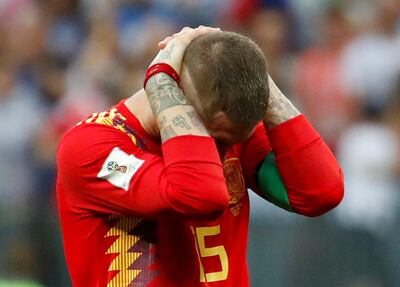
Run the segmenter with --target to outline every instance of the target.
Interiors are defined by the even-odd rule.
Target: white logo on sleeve
[[[133,155],[129,155],[116,146],[111,152],[103,164],[101,169],[97,176],[99,178],[105,179],[115,186],[123,189],[126,191],[128,191],[131,180],[133,176],[143,164],[144,160],[139,159]]]

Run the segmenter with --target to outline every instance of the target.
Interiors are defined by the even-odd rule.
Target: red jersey
[[[134,116],[122,102],[107,112],[96,114],[79,124],[65,135],[58,150],[58,167],[57,190],[59,210],[62,225],[65,253],[73,284],[77,287],[106,286],[163,287],[245,287],[250,285],[246,260],[247,238],[249,215],[249,200],[247,188],[257,189],[254,177],[254,171],[272,149],[263,126],[259,125],[248,141],[230,148],[221,164],[213,139],[208,137],[190,136],[176,137],[162,144],[148,135]],[[300,135],[300,139],[291,145],[284,144],[278,148],[277,161],[282,166],[292,161],[298,145],[305,146],[308,154],[310,144],[316,141],[316,131]],[[308,210],[302,198],[308,199],[298,186],[288,178],[289,183],[296,191],[289,194],[289,199],[306,215]],[[288,136],[295,125],[304,125],[305,118],[300,116],[280,132],[277,128],[271,135],[278,141],[283,135]],[[322,205],[313,200],[312,205]],[[315,197],[315,188],[310,192]],[[223,213],[214,212],[220,209]],[[301,185],[305,182],[301,177]]]

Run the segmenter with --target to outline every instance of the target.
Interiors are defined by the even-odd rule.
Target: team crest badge
[[[234,216],[238,216],[242,204],[241,201],[244,196],[246,192],[245,184],[242,171],[240,162],[238,158],[230,158],[224,161],[224,174],[227,187],[228,191],[230,195],[230,199],[229,204],[230,210]]]

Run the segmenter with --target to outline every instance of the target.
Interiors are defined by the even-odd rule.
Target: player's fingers
[[[181,35],[190,31],[194,30],[194,28],[189,27],[185,26],[187,27],[182,28],[181,31],[178,32],[173,34],[172,36],[173,38]]]
[[[169,36],[170,37],[167,37],[163,40],[158,43],[158,47],[161,49],[165,48],[168,43],[173,37]]]
[[[208,31],[220,31],[220,28],[209,27],[207,26],[200,25],[196,28],[184,27],[181,31],[172,35],[172,38],[176,38],[177,37],[186,35],[189,33],[195,35],[202,34]]]
[[[199,27],[190,31],[187,31],[180,36],[177,37],[184,37],[190,39],[188,40],[192,40],[197,37],[204,34],[212,32],[218,32],[222,30],[220,28],[206,27],[204,26],[200,27],[199,25]]]
[[[171,36],[166,37],[166,38],[158,43],[158,47],[161,48],[165,48],[165,47],[168,43],[171,40],[188,32],[193,30],[193,28],[189,27],[183,27],[180,32],[175,33]]]
[[[187,27],[185,27],[180,31],[183,32],[193,30],[193,28],[189,27],[185,26]]]
[[[201,25],[196,28],[185,27],[179,32],[167,37],[163,40],[158,43],[158,48],[162,49],[166,47],[169,41],[178,37],[183,37],[184,42],[185,41],[189,41],[189,42],[195,38],[203,34],[210,32],[217,32],[221,31],[221,29],[216,27],[210,27]]]
[[[220,30],[220,28],[215,28],[201,25],[196,28],[186,27],[185,27],[178,32],[173,34],[172,36],[169,36],[169,38],[174,38],[183,35],[187,33],[190,33],[196,30],[201,29],[215,29]]]
[[[201,29],[210,29],[212,30],[221,31],[221,28],[217,27],[213,27],[209,26],[199,25],[198,28]]]

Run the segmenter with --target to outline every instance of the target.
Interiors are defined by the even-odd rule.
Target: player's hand
[[[268,76],[269,90],[269,94],[268,107],[266,112],[266,116],[264,120],[264,124],[267,128],[271,128],[276,126],[297,116],[301,114],[297,109],[285,95],[281,91],[270,76]]]
[[[164,49],[171,40],[179,36],[184,32],[186,32],[190,30],[195,30],[192,28],[188,27],[184,27],[181,31],[172,35],[167,37],[163,40],[158,43],[158,47],[161,49]],[[221,30],[220,28],[216,27],[209,27],[201,25],[196,28],[197,29],[201,28],[200,29],[204,28],[208,29],[212,29],[212,32],[220,32]]]
[[[196,38],[201,35],[212,32],[217,32],[222,31],[218,28],[214,28],[202,26],[197,27],[199,28],[191,28],[187,27],[183,28],[180,32],[174,34],[166,38],[159,43],[160,50],[156,57],[152,62],[150,66],[160,63],[164,63],[169,64],[179,75],[181,68],[182,60],[186,49],[192,40]]]

